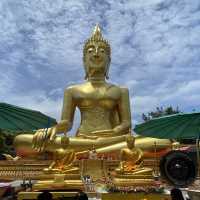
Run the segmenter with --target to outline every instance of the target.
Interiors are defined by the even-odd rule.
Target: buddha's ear
[[[108,73],[108,70],[105,75],[105,77],[108,81],[109,78]]]
[[[84,79],[87,80],[88,80],[89,77],[88,72],[85,72],[85,75]]]
[[[87,80],[89,76],[88,70],[88,66],[87,68],[85,61],[85,55],[83,58],[83,62],[85,73],[85,75],[84,79]]]
[[[88,74],[86,74],[84,78],[86,80],[88,80]]]
[[[109,60],[107,66],[106,65],[105,77],[108,81],[109,78],[109,74],[108,76],[109,72],[110,64],[111,60],[109,56]]]

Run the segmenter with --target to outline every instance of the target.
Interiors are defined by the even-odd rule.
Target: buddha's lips
[[[100,58],[92,58],[91,61],[96,64],[100,64],[102,61],[102,59]]]

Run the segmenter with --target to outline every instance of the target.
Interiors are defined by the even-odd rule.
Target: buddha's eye
[[[100,52],[103,53],[105,52],[105,49],[101,48],[100,47]]]
[[[87,51],[88,53],[92,53],[94,50],[94,48],[89,48]]]

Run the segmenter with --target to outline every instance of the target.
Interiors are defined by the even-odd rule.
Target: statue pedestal
[[[105,176],[105,164],[104,160],[93,160],[89,159],[91,160],[83,160],[81,164],[82,166],[81,165],[82,171],[82,175],[89,175],[95,182],[95,180],[100,179]]]
[[[151,168],[139,168],[131,172],[125,172],[118,170],[116,170],[117,174],[115,175],[113,179],[113,183],[117,186],[125,186],[123,187],[130,186],[150,186],[154,185],[155,181],[152,173],[153,173]]]
[[[66,179],[67,175],[65,174],[54,174],[54,179],[46,180],[41,180],[37,182],[37,183],[33,185],[33,190],[59,190],[70,189],[74,190],[75,189],[82,190],[84,189],[84,185],[81,179],[80,174],[78,179]]]
[[[144,187],[146,186],[150,186],[154,185],[155,182],[154,179],[148,178],[135,178],[133,179],[132,177],[132,179],[124,177],[125,178],[114,178],[113,180],[113,184],[117,186],[127,187],[130,186],[136,186],[134,187],[140,186]]]
[[[82,181],[83,180],[69,180],[57,181],[57,182],[54,180],[46,180],[44,181],[39,181],[35,184],[33,186],[33,190],[39,191],[44,190],[52,191],[53,190],[84,190],[84,185]]]

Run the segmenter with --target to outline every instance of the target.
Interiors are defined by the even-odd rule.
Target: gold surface
[[[105,177],[106,173],[105,168],[105,162],[102,160],[83,160],[82,165],[82,175],[90,175],[94,181],[98,179],[102,179],[100,178]]]
[[[145,176],[144,176],[139,177],[138,175],[138,178],[130,178],[126,177],[120,178],[114,178],[113,181],[114,185],[119,186],[126,186],[124,187],[131,186],[143,186],[141,187],[151,186],[155,183],[154,179],[151,178],[153,177],[147,178],[149,177],[145,178]]]
[[[138,174],[138,175],[134,173],[135,174],[129,173],[131,174],[117,174],[115,177],[119,179],[126,179],[124,180],[131,179],[152,179],[152,174],[144,174],[146,173]]]
[[[3,180],[19,180],[26,179],[37,180],[54,179],[54,174],[47,174],[43,172],[43,169],[48,167],[52,161],[50,160],[19,160],[17,161],[0,161],[0,179]],[[80,174],[76,172],[77,173],[72,173],[72,171],[69,175],[69,173],[65,175],[65,178],[68,179],[80,179]],[[79,163],[75,163],[75,166],[79,166]]]
[[[71,190],[75,189],[82,190],[84,189],[84,185],[82,181],[80,180],[62,180],[56,179],[58,180],[49,180],[39,181],[35,184],[33,186],[33,190],[50,190],[48,191],[55,190]]]
[[[47,161],[29,160],[20,160],[15,162],[9,161],[0,161],[0,176],[2,180],[13,180],[18,179],[16,180],[22,179],[26,179],[39,180],[54,179],[54,174],[47,174],[43,173],[43,169],[48,167],[49,165],[52,161],[51,160]],[[120,160],[104,160],[104,164],[103,165],[105,169],[104,168],[104,173],[105,175],[110,172],[115,170],[119,164]],[[156,169],[158,168],[157,164],[159,163],[157,161],[156,163],[153,159],[149,160],[144,159],[144,166],[150,168],[154,167],[155,169],[155,164],[156,164]],[[80,174],[75,173],[77,174],[70,173],[65,175],[67,177],[64,179],[81,179],[81,178]],[[79,167],[81,161],[75,161],[74,165]],[[84,171],[84,173],[88,173],[85,170]]]
[[[103,194],[102,195],[102,200],[171,200],[171,199],[170,195],[164,194],[155,194],[151,193],[153,194],[137,193],[124,194],[116,193],[105,193]]]

